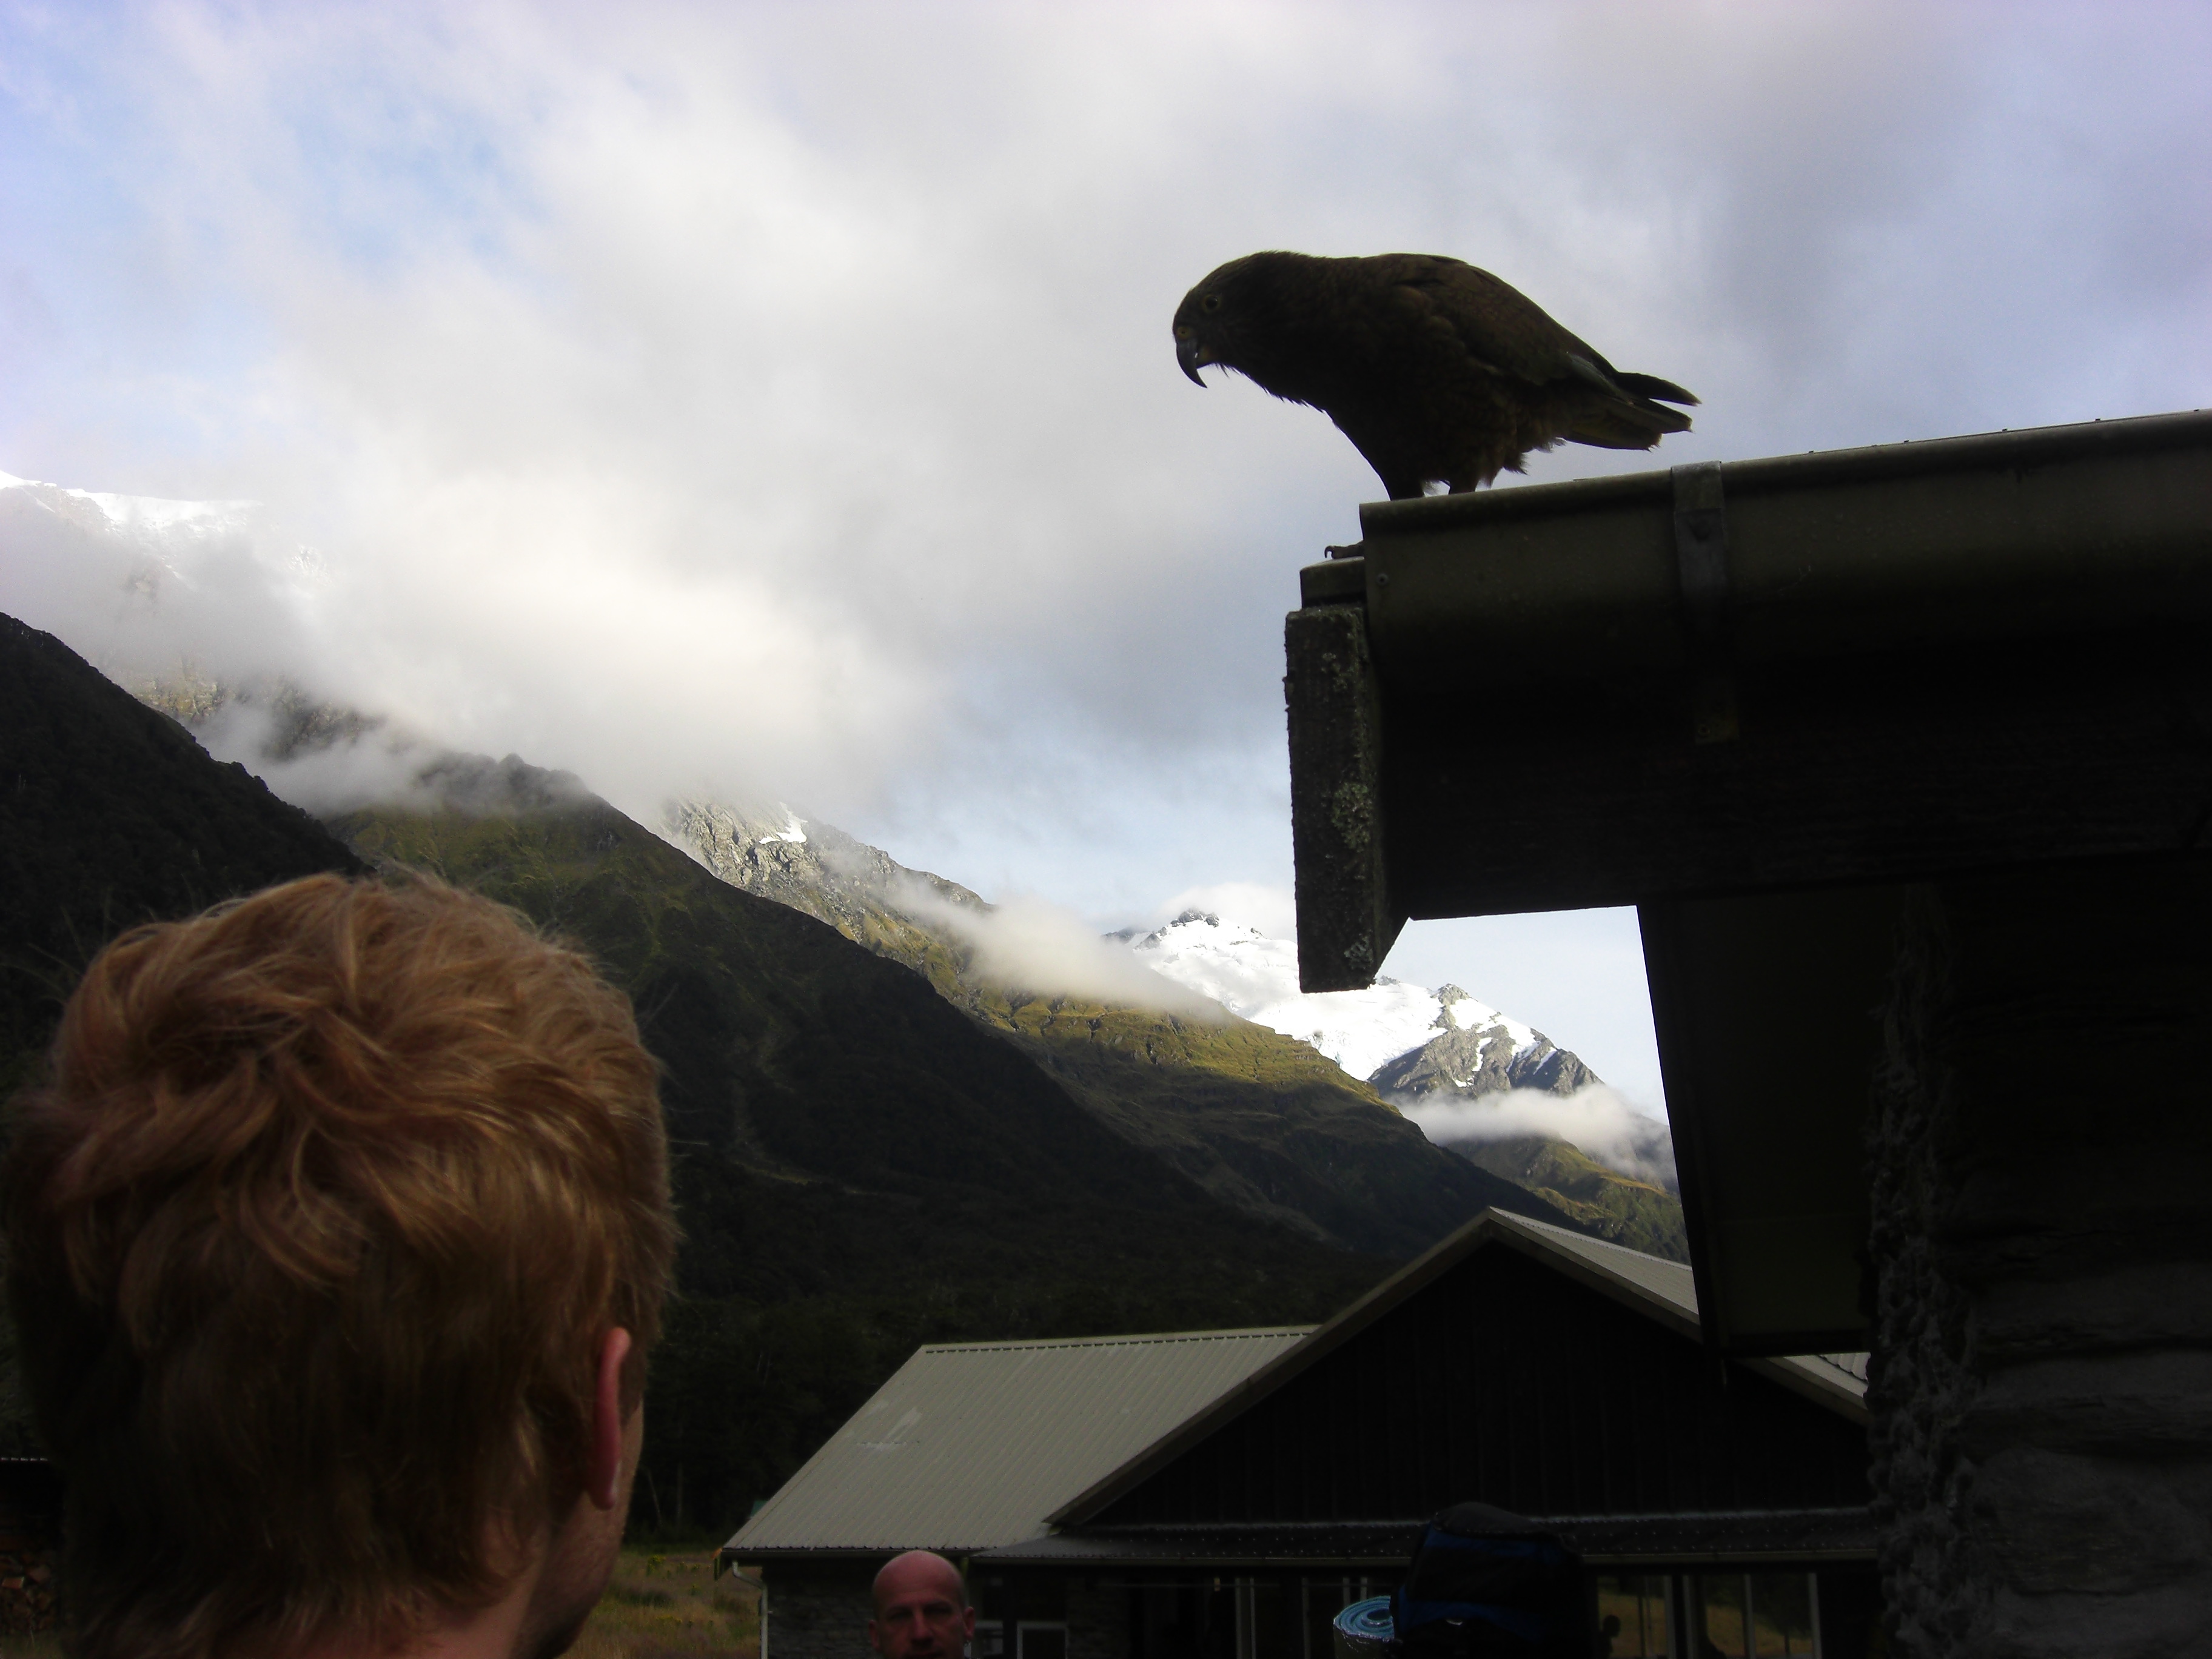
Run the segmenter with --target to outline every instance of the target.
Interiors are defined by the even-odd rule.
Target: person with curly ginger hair
[[[538,1659],[569,1646],[611,1573],[641,1441],[641,1395],[676,1247],[655,1064],[641,1045],[629,1004],[582,958],[490,902],[422,880],[394,886],[320,875],[117,939],[94,960],[64,1012],[46,1082],[20,1100],[4,1170],[9,1293],[33,1409],[69,1487],[62,1579],[72,1651],[86,1659],[298,1659],[395,1653]]]

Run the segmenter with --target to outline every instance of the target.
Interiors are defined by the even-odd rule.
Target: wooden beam
[[[2212,629],[2149,624],[2123,634],[1848,659],[1739,665],[1733,681],[1740,735],[1726,744],[1693,742],[1695,678],[1594,676],[1577,684],[1485,678],[1474,664],[1452,697],[1383,684],[1386,852],[1396,899],[1413,917],[1517,913],[1848,883],[1886,883],[2066,860],[2183,854],[2206,847],[2212,818]]]
[[[1406,918],[1390,896],[1384,849],[1381,705],[1361,609],[1354,604],[1310,604],[1286,617],[1285,687],[1291,757],[1297,923],[1301,988],[1308,992],[1362,988],[1371,983]],[[1358,572],[1323,567],[1306,588],[1310,598],[1330,583],[1358,591]]]

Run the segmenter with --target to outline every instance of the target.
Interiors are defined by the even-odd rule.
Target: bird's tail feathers
[[[1695,406],[1701,402],[1697,397],[1677,386],[1654,376],[1615,371],[1613,380],[1623,389],[1642,398],[1679,404]]]
[[[1654,447],[1666,435],[1692,429],[1692,421],[1687,416],[1641,398],[1633,406],[1611,405],[1583,411],[1566,435],[1571,441],[1597,447],[1644,450]]]

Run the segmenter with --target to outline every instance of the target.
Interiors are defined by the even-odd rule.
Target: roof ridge
[[[1611,1240],[1538,1220],[1531,1217],[1516,1214],[1515,1218],[1523,1224],[1583,1244],[1592,1244],[1633,1256],[1640,1260],[1691,1271],[1690,1264],[1638,1250]]]

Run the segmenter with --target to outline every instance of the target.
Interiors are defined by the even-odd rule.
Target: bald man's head
[[[975,1614],[968,1604],[960,1572],[950,1560],[930,1551],[915,1550],[895,1557],[878,1573],[873,1588],[875,1614],[869,1626],[870,1642],[882,1659],[960,1659],[974,1631]]]

